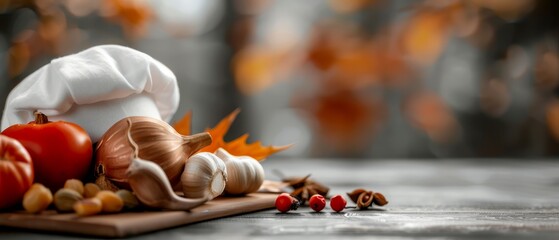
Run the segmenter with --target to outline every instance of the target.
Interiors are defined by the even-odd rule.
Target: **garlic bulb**
[[[240,194],[244,194],[254,192],[258,190],[264,181],[264,172],[263,168],[259,162],[253,158],[248,156],[233,156],[223,149],[221,148],[216,151],[216,155],[224,161],[227,169],[228,179],[225,189],[226,193],[235,195]]]
[[[131,162],[133,150],[127,139],[127,120],[132,123],[130,130],[131,137],[138,146],[139,158],[148,160],[157,163],[163,170],[173,186],[180,183],[180,179],[186,160],[197,151],[211,143],[211,136],[207,133],[201,133],[189,136],[183,136],[177,133],[170,125],[163,121],[148,117],[135,116],[122,119],[113,125],[103,136],[96,148],[96,175],[100,180],[105,179],[115,184],[119,187],[128,188],[126,172]]]
[[[188,199],[177,196],[174,192],[165,173],[160,166],[155,163],[138,158],[138,146],[131,137],[131,133],[132,123],[130,119],[127,119],[129,126],[127,133],[127,139],[133,148],[133,155],[131,159],[131,163],[127,169],[126,173],[130,186],[136,194],[139,200],[147,206],[172,210],[189,210],[206,202],[207,198]]]
[[[227,173],[225,163],[219,158],[213,154],[208,152],[202,152],[194,155],[187,160],[181,179],[183,192],[185,197],[196,198],[202,198],[206,197],[210,200],[222,194],[225,188],[227,179]]]

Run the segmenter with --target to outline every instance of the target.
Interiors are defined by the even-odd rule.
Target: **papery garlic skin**
[[[258,191],[264,180],[264,170],[261,164],[254,158],[247,156],[234,156],[221,148],[216,151],[215,155],[224,161],[227,169],[228,179],[225,189],[226,193],[234,195],[245,194]]]
[[[95,169],[97,178],[104,178],[115,184],[121,188],[129,188],[126,172],[131,162],[131,158],[133,151],[127,139],[127,123],[129,120],[132,124],[130,131],[131,137],[138,146],[139,153],[138,157],[150,161],[157,163],[164,171],[167,177],[173,186],[180,183],[181,176],[185,163],[189,157],[200,149],[212,143],[211,136],[207,133],[201,133],[189,136],[182,136],[168,124],[164,121],[148,117],[139,116],[125,117],[113,125],[103,136],[96,149],[96,162]]]
[[[167,177],[166,174],[158,164],[138,158],[139,152],[139,145],[133,140],[131,135],[132,123],[131,119],[127,119],[128,126],[127,133],[126,132],[128,142],[133,149],[133,155],[129,166],[126,171],[128,182],[140,201],[147,206],[172,210],[189,210],[204,203],[209,199],[206,198],[199,198],[195,199],[181,198],[175,194]]]
[[[186,163],[181,177],[182,189],[185,197],[194,198],[206,198],[210,200],[222,194],[225,188],[228,175],[225,164],[221,159],[212,153],[206,152],[202,152],[194,155],[189,158]]]

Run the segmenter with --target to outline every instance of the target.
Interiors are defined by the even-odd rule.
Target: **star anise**
[[[388,204],[388,202],[385,197],[384,195],[379,192],[375,192],[361,188],[358,188],[347,194],[354,203],[356,203],[358,208],[361,209],[366,209],[370,207],[374,204],[379,206],[383,206],[387,204]]]
[[[295,190],[290,193],[291,196],[296,197],[303,205],[313,194],[319,194],[323,196],[328,195],[329,187],[310,179],[309,180],[310,174],[304,177],[298,177],[284,178],[282,181],[286,183]]]

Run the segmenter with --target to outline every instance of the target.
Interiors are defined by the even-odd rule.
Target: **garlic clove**
[[[222,194],[225,188],[227,179],[227,172],[225,164],[222,160],[213,154],[208,152],[202,152],[194,155],[187,161],[181,178],[183,192],[186,197],[197,198],[206,197],[210,200]]]
[[[264,180],[264,170],[261,164],[254,158],[247,156],[236,156],[232,155],[222,148],[221,148],[216,151],[215,155],[222,159],[225,163],[228,175],[228,180],[225,189],[226,193],[235,195],[244,194],[255,192],[260,188]]]
[[[189,210],[203,204],[207,201],[207,198],[198,198],[194,199],[182,198],[176,195],[172,189],[171,185],[161,167],[153,162],[135,158],[132,161],[126,173],[128,177],[128,182],[140,201],[147,206],[156,208],[160,208],[172,210]]]

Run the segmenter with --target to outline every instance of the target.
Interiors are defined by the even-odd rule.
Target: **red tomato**
[[[92,143],[90,138],[86,131],[78,125],[73,123],[61,121],[49,122],[46,116],[41,113],[36,113],[36,120],[27,124],[17,124],[9,127],[2,132],[4,134],[20,141],[30,154],[33,161],[33,165],[35,172],[35,182],[42,183],[47,187],[54,191],[62,187],[67,179],[84,179],[87,174],[92,158]]]
[[[14,139],[6,136],[0,135],[0,209],[8,208],[15,205],[22,200],[24,194],[30,187],[33,181],[33,168],[30,155],[21,143]]]

